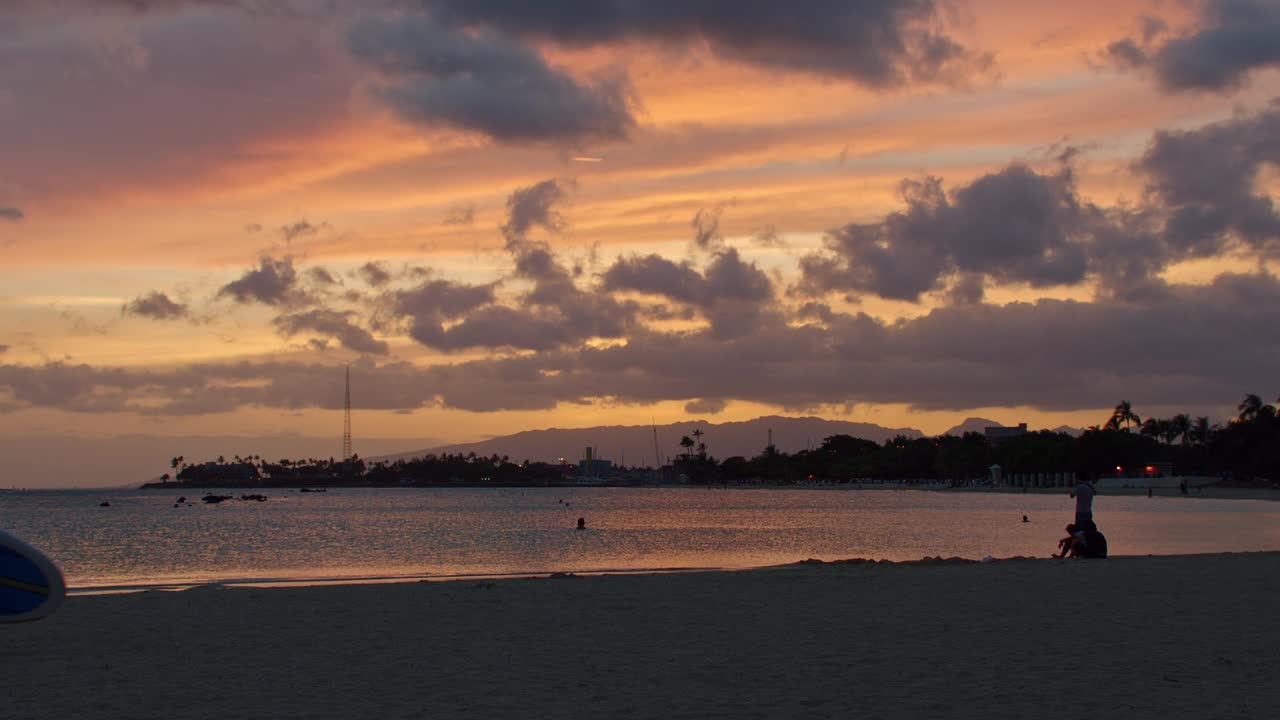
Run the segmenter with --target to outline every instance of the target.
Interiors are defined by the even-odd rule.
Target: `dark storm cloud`
[[[1223,275],[1207,286],[1170,286],[1164,293],[1136,301],[1082,302],[1052,300],[996,306],[980,303],[938,309],[918,318],[886,323],[864,314],[840,314],[814,305],[807,314],[818,322],[799,325],[781,318],[765,319],[754,332],[725,340],[707,331],[672,333],[633,330],[625,345],[552,349],[538,334],[559,332],[563,326],[515,326],[526,344],[547,347],[546,351],[425,367],[399,363],[361,362],[361,408],[408,409],[438,404],[475,411],[551,408],[562,402],[588,402],[604,396],[626,404],[697,398],[704,404],[741,400],[801,408],[837,403],[904,403],[923,409],[950,410],[986,406],[1071,410],[1107,406],[1124,397],[1140,405],[1224,406],[1249,389],[1274,386],[1274,360],[1280,352],[1280,283],[1273,275]],[[341,368],[297,363],[251,363],[203,364],[168,370],[107,369],[52,363],[39,366],[0,365],[0,392],[7,390],[19,406],[85,411],[128,410],[164,415],[221,412],[247,406],[280,408],[341,407]],[[484,321],[508,325],[528,319],[517,310],[485,305]]]
[[[502,141],[546,141],[569,142],[591,139],[622,139],[634,125],[629,86],[624,77],[600,77],[587,81],[577,80],[561,69],[550,67],[538,53],[497,31],[465,32],[422,16],[401,16],[392,18],[367,18],[353,25],[348,37],[350,50],[356,57],[382,72],[385,82],[378,92],[398,114],[410,121],[477,131]]]
[[[907,209],[887,215],[881,223],[851,224],[828,232],[826,253],[815,253],[802,257],[800,291],[816,294],[831,291],[870,293],[893,299],[916,301],[925,293],[941,288],[948,276],[963,274],[966,295],[973,296],[978,293],[977,273],[999,282],[1024,282],[1038,287],[1081,282],[1087,269],[1088,212],[1076,194],[1072,176],[1067,169],[1055,174],[1040,174],[1026,166],[1016,164],[946,194],[939,178],[903,181],[900,191]]]
[[[183,318],[189,316],[189,307],[185,304],[174,302],[165,293],[154,291],[146,295],[135,298],[122,306],[122,313],[152,318],[158,320],[170,320]]]
[[[282,315],[275,318],[273,323],[281,334],[290,337],[303,333],[315,333],[333,338],[350,350],[376,355],[386,355],[389,350],[387,343],[375,339],[370,332],[354,324],[351,319],[354,313],[336,311],[325,309],[314,309],[303,312]]]
[[[301,299],[297,286],[297,274],[291,258],[287,256],[279,260],[269,257],[262,257],[258,268],[248,271],[237,280],[231,282],[221,288],[217,294],[218,298],[229,297],[238,303],[244,304],[258,302],[269,305],[285,305]]]
[[[1272,0],[1205,0],[1195,27],[1177,36],[1160,36],[1164,28],[1160,21],[1146,20],[1141,39],[1126,38],[1109,44],[1104,54],[1122,66],[1150,67],[1163,88],[1175,91],[1201,90],[1216,91],[1242,86],[1252,72],[1271,67],[1280,67],[1280,5]]]
[[[1234,237],[1247,247],[1273,257],[1280,253],[1280,216],[1271,197],[1256,186],[1263,167],[1280,165],[1280,100],[1275,100],[1264,110],[1192,130],[1159,132],[1135,167],[1147,179],[1147,188],[1154,201],[1169,213],[1164,237],[1172,250],[1187,257],[1209,257],[1220,253]]]
[[[548,40],[567,46],[582,46],[640,40],[679,44],[701,40],[720,57],[767,68],[814,73],[883,89],[911,82],[952,81],[987,67],[991,57],[969,51],[940,30],[939,4],[933,0],[814,0],[796,5],[769,0],[687,0],[683,2],[636,2],[629,0],[559,0],[555,2],[528,3],[519,1],[419,0],[440,21],[494,29],[538,40]]]
[[[0,207],[0,220],[15,222],[21,221],[26,217],[23,211],[15,207]]]

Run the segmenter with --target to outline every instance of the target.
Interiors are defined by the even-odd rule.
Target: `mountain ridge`
[[[549,428],[528,430],[475,442],[441,445],[367,459],[389,461],[441,454],[475,453],[483,456],[500,455],[516,460],[556,462],[561,458],[574,463],[583,456],[587,447],[592,447],[599,457],[621,464],[626,464],[652,467],[658,455],[665,462],[682,451],[678,440],[700,429],[709,454],[718,458],[759,455],[768,443],[771,429],[774,446],[781,452],[793,453],[810,447],[817,448],[824,438],[832,435],[845,434],[882,443],[893,436],[923,437],[925,433],[913,428],[887,428],[876,424],[824,419],[812,416],[794,417],[771,415],[744,421],[714,423],[699,419],[657,426],[658,447],[655,455],[654,425],[614,425],[583,428]]]

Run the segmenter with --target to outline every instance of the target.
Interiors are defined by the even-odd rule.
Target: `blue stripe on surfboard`
[[[6,577],[22,582],[35,585],[47,585],[49,580],[36,564],[26,557],[4,546],[0,546],[0,577]]]

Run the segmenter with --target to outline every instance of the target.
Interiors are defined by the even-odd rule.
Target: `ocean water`
[[[756,567],[801,561],[856,558],[912,560],[924,557],[1049,556],[1074,513],[1067,495],[956,493],[903,490],[639,488],[407,489],[331,489],[326,493],[268,490],[269,501],[201,504],[173,507],[176,491],[58,491],[0,492],[0,526],[43,550],[60,565],[73,592],[188,586],[207,583],[302,583],[393,580],[530,574]],[[1101,496],[1095,502],[1095,517],[1115,555],[1168,554],[1280,550],[1280,502]],[[586,518],[587,531],[574,529],[578,517]]]

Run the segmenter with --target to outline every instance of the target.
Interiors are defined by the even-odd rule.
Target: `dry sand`
[[[0,718],[98,718],[705,718],[1273,718],[1280,715],[1280,552],[1233,555],[1113,558],[1105,561],[1010,560],[987,563],[829,563],[740,572],[264,589],[215,589],[71,598],[56,615],[40,622],[0,627]]]

